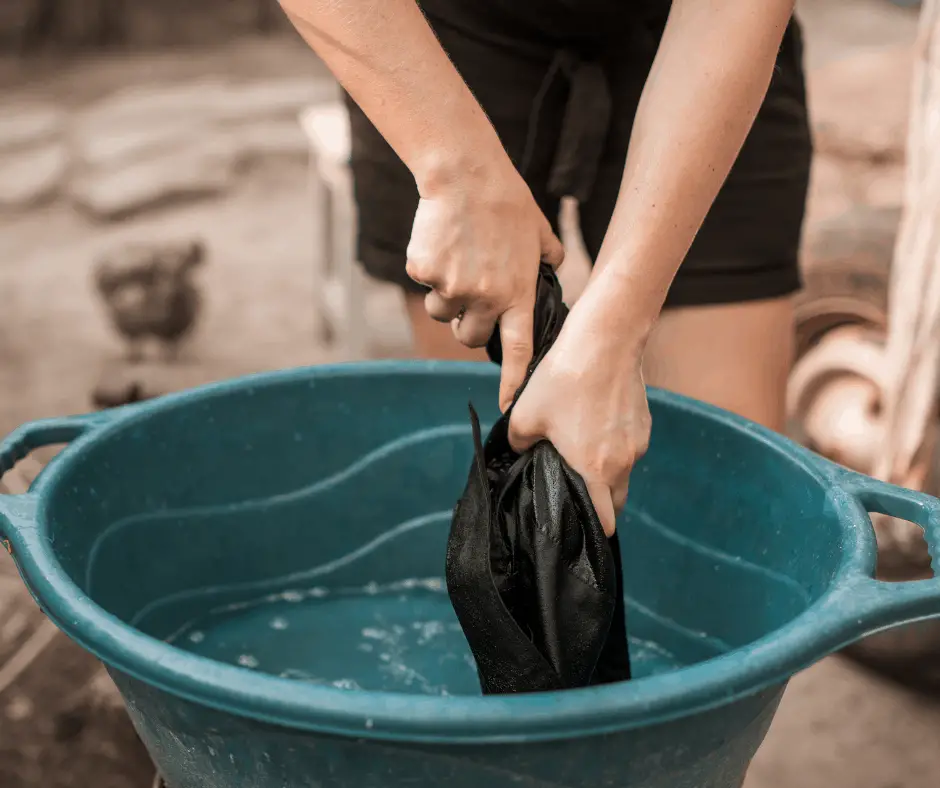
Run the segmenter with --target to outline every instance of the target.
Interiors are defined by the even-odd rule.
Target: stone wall
[[[306,155],[306,142],[297,119],[302,107],[334,98],[336,90],[330,81],[297,78],[257,80],[245,84],[208,79],[182,85],[131,87],[72,113],[60,110],[48,104],[0,104],[0,214],[28,211],[44,203],[64,200],[87,216],[98,221],[119,220],[168,203],[216,196],[228,190],[239,173],[270,157],[288,157],[302,162]]]

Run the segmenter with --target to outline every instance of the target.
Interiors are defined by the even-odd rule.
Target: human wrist
[[[443,143],[425,145],[409,165],[420,195],[427,200],[445,193],[458,191],[478,193],[492,189],[495,193],[511,179],[519,177],[496,134],[491,128],[491,135],[483,129],[473,137],[463,137],[453,144]]]
[[[660,315],[664,298],[660,296],[628,266],[610,265],[595,269],[588,284],[572,310],[572,316],[577,315],[577,321],[590,322],[593,333],[625,361],[639,360],[642,356],[651,333]]]

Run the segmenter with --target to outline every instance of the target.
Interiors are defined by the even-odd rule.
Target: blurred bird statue
[[[95,279],[97,290],[104,302],[112,325],[127,344],[127,360],[133,363],[144,362],[148,345],[155,345],[166,362],[178,361],[181,344],[191,334],[201,310],[202,298],[193,276],[194,270],[204,263],[207,255],[204,244],[199,240],[156,244],[133,243],[126,245],[103,257],[96,266]]]

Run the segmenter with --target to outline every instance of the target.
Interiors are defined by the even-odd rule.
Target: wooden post
[[[882,402],[886,444],[877,459],[874,476],[908,486],[924,488],[937,438],[937,402],[940,380],[940,144],[940,0],[924,0],[917,43],[907,155],[905,200],[890,282],[888,333],[885,345],[885,358],[888,368]]]

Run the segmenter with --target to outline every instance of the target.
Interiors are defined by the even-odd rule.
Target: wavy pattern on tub
[[[451,522],[452,510],[445,510],[414,518],[391,527],[370,542],[332,560],[299,572],[261,580],[208,586],[183,591],[153,600],[134,614],[130,621],[131,626],[138,627],[150,616],[168,606],[176,606],[189,601],[199,600],[205,602],[212,600],[215,604],[207,612],[211,614],[222,609],[232,610],[246,604],[246,596],[251,601],[263,596],[295,594],[302,595],[309,592],[311,582],[322,581],[339,570],[346,569],[374,555],[377,550],[424,528],[446,526]],[[228,596],[239,601],[223,601]]]
[[[677,653],[686,658],[682,661],[690,663],[702,661],[719,656],[731,650],[731,645],[721,638],[691,628],[667,616],[649,608],[627,593],[625,599],[628,612],[628,629],[642,629],[651,643],[678,662]],[[686,643],[687,647],[674,650],[663,646],[664,630],[676,636]],[[698,653],[692,660],[687,657],[689,645]],[[648,620],[638,628],[636,624],[637,617]],[[651,628],[659,630],[655,633],[648,633]]]
[[[679,546],[685,550],[690,551],[730,569],[758,575],[774,583],[784,587],[798,598],[807,607],[812,601],[807,590],[795,580],[782,572],[766,567],[744,558],[727,553],[715,547],[704,544],[674,530],[644,512],[629,510],[630,524],[641,525],[661,537]]]
[[[356,505],[356,527],[367,531],[361,535],[361,543],[367,543],[388,529],[388,516],[382,512],[394,505],[396,518],[404,522],[453,507],[456,496],[449,484],[434,484],[435,479],[450,480],[463,478],[470,459],[470,424],[450,424],[410,433],[374,449],[338,472],[298,489],[275,495],[222,504],[171,509],[133,515],[115,521],[98,536],[91,546],[85,569],[85,592],[92,596],[95,590],[95,570],[105,553],[121,543],[121,533],[133,530],[137,543],[143,533],[152,533],[155,550],[171,555],[176,538],[181,549],[186,546],[186,539],[205,538],[207,529],[212,529],[221,538],[244,537],[246,548],[265,549],[264,537],[258,526],[275,518],[287,528],[308,528],[316,525],[311,519],[342,524],[351,499]],[[185,550],[173,557],[179,569],[186,557]],[[363,496],[364,489],[385,491],[383,495]],[[402,484],[389,485],[389,475],[402,478]],[[289,542],[281,532],[277,538],[281,547]],[[333,560],[348,548],[344,546],[326,560]],[[323,549],[329,549],[328,540],[323,540]]]

